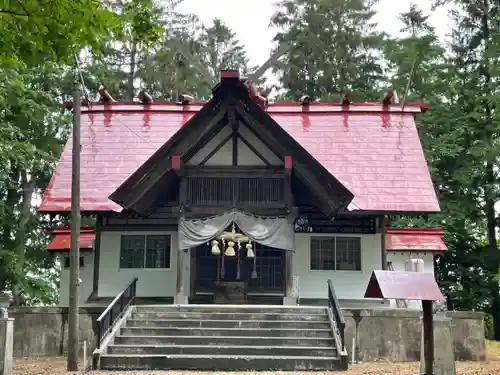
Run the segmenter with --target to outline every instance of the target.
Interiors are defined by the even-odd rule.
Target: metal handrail
[[[346,322],[337,297],[334,290],[333,284],[330,278],[327,283],[328,287],[328,306],[331,311],[335,321],[340,338],[342,347],[341,350],[345,350],[345,330]]]
[[[125,311],[134,301],[136,297],[137,284],[138,278],[136,277],[131,281],[127,285],[113,300],[99,317],[97,320],[98,330],[98,339],[97,348],[99,349],[105,336],[110,332],[116,322],[122,315]]]

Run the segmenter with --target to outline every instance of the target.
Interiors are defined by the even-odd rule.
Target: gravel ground
[[[65,358],[45,358],[34,358],[16,359],[14,362],[14,375],[52,375],[69,374],[66,370],[66,362]],[[414,375],[419,374],[419,363],[391,363],[379,361],[359,364],[350,367],[349,371],[338,373],[345,375]],[[484,362],[457,362],[457,375],[500,375],[500,343],[487,342],[487,349],[488,361]],[[120,372],[92,371],[88,375],[117,375],[121,374],[130,375],[138,374],[143,375],[207,375],[211,373],[207,372],[185,371],[134,371]],[[289,375],[291,372],[260,372],[259,375]],[[238,375],[238,372],[215,372],[212,374],[223,375]],[[317,372],[298,372],[298,374],[303,375],[309,374],[314,375],[321,375],[327,373]],[[242,375],[250,375],[252,372],[241,372]]]

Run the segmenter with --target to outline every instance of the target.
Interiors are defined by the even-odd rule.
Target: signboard
[[[376,223],[375,218],[337,219],[332,220],[326,217],[310,216],[303,216],[296,219],[294,225],[294,231],[297,233],[328,233],[333,234],[337,233],[354,234],[376,234]]]

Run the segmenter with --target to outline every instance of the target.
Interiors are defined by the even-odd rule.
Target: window
[[[310,245],[310,270],[325,270],[348,271],[361,271],[361,237],[342,237],[312,237]]]
[[[160,268],[165,269],[170,267],[171,243],[171,239],[170,235],[123,235],[121,238],[120,261],[120,268],[129,269],[143,268],[150,269],[156,269]]]
[[[70,267],[70,256],[65,256],[64,259],[64,267],[65,269]],[[79,261],[79,267],[82,268],[83,268],[85,263],[84,261],[84,257],[82,256],[80,256]]]

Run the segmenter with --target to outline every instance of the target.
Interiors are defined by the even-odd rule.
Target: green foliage
[[[441,204],[442,213],[426,219],[400,219],[394,225],[443,226],[446,231],[445,238],[450,250],[437,259],[436,274],[447,297],[450,308],[461,310],[481,310],[493,314],[495,337],[500,336],[498,273],[500,254],[497,245],[496,232],[498,228],[494,206],[498,199],[497,172],[493,166],[498,164],[499,151],[497,145],[498,115],[494,109],[500,104],[497,89],[491,84],[498,79],[499,59],[492,51],[498,51],[498,31],[492,33],[486,13],[467,1],[455,1],[455,8],[463,10],[456,13],[453,44],[447,54],[437,42],[432,29],[426,23],[426,17],[414,7],[401,17],[410,35],[406,38],[388,40],[385,45],[384,53],[394,73],[391,83],[394,87],[401,87],[410,78],[411,64],[408,56],[417,56],[417,68],[408,92],[408,98],[430,102],[433,108],[427,113],[419,117],[419,132]]]
[[[59,271],[55,257],[46,251],[49,238],[46,229],[57,224],[70,225],[67,217],[50,218],[37,213],[33,202],[39,199],[47,184],[71,129],[71,114],[62,111],[61,102],[70,100],[75,87],[75,78],[81,79],[75,72],[75,53],[87,59],[83,60],[81,73],[86,86],[94,94],[102,83],[118,99],[133,99],[137,85],[147,87],[156,99],[169,98],[177,99],[179,93],[188,92],[199,98],[208,98],[211,90],[191,67],[191,62],[179,54],[170,42],[174,37],[185,41],[192,50],[199,52],[199,58],[215,72],[224,66],[243,67],[247,61],[245,53],[230,30],[220,21],[215,21],[212,27],[202,28],[195,16],[175,13],[175,6],[180,1],[114,0],[102,2],[90,0],[21,1],[0,1],[0,140],[0,280],[0,290],[7,288],[13,291],[16,304],[50,304],[58,301]],[[94,225],[94,218],[83,217],[82,225]]]
[[[271,25],[282,29],[275,36],[275,41],[284,41],[290,43],[290,49],[279,61],[274,70],[279,76],[288,98],[297,99],[306,93],[316,99],[329,100],[339,100],[344,93],[351,92],[355,100],[372,100],[380,97],[380,87],[383,72],[377,53],[384,36],[374,31],[375,24],[372,19],[374,14],[372,1],[356,0],[284,0],[279,3],[280,9],[271,20]]]
[[[82,48],[98,44],[103,34],[119,26],[119,18],[112,12],[103,8],[99,1],[91,0],[72,1],[68,0],[1,0],[0,5],[0,61],[15,63],[21,61],[31,64],[38,64],[48,60],[53,60],[61,62],[68,62],[72,60],[74,53]]]

